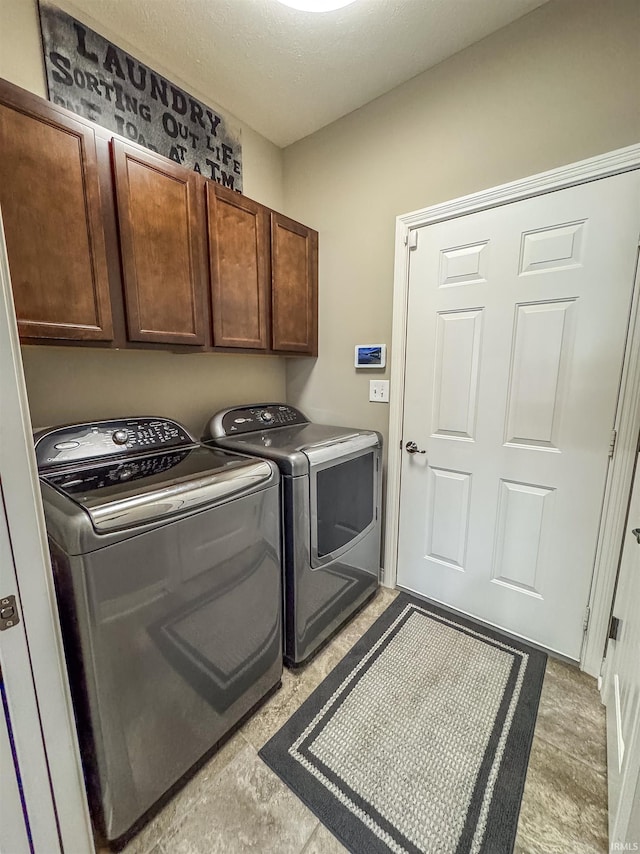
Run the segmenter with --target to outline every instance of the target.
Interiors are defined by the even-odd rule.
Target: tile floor
[[[260,761],[257,752],[305,699],[394,598],[396,592],[382,589],[369,605],[309,666],[294,674],[285,669],[282,687],[124,850],[124,854],[240,854],[246,852],[289,854],[338,854],[347,850],[325,829],[303,803]],[[594,680],[569,665],[550,659],[547,667],[519,823],[515,854],[594,854],[607,851],[607,810],[605,720]]]

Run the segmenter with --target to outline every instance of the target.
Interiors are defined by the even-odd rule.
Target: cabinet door
[[[130,341],[204,345],[204,318],[205,268],[203,255],[204,213],[198,198],[198,180],[195,174],[163,158],[118,140],[112,142],[128,336]]]
[[[257,203],[214,182],[207,182],[206,189],[208,216],[210,273],[214,339],[214,346],[266,349],[268,345],[268,317],[269,211]]]
[[[271,217],[272,267],[272,350],[317,355],[317,268],[318,238],[317,232],[273,211]]]
[[[113,336],[105,242],[102,219],[95,137],[91,127],[64,116],[47,117],[45,107],[41,116],[25,108],[0,104],[0,197],[19,332],[22,337],[48,339],[111,340]]]

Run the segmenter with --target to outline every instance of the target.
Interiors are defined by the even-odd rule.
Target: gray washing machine
[[[164,418],[133,418],[61,427],[36,433],[36,451],[57,596],[86,780],[97,835],[109,841],[126,839],[149,815],[252,709],[280,684],[282,669],[281,586],[278,469],[274,464],[203,447],[178,423]]]
[[[381,536],[381,458],[382,438],[378,432],[310,423],[300,411],[291,406],[276,403],[248,405],[220,411],[208,423],[205,440],[220,447],[271,460],[279,466],[281,476],[283,528],[285,663],[294,667],[304,663],[376,592],[379,583]]]

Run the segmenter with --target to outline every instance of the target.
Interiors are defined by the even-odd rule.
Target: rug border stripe
[[[487,827],[481,850],[482,854],[489,854],[497,850],[500,838],[508,834],[508,829],[511,825],[511,838],[509,851],[513,850],[517,833],[518,821],[534,733],[547,659],[547,654],[538,650],[532,650],[527,666],[523,688],[509,733],[502,762],[504,768],[509,767],[514,756],[521,755],[526,756],[526,762],[522,773],[514,780],[512,774],[502,772],[497,781],[487,819]],[[527,723],[532,718],[535,725],[530,727]]]

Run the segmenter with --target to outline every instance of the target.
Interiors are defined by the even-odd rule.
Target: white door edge
[[[599,674],[604,656],[622,544],[625,531],[626,512],[632,486],[640,426],[640,270],[637,257],[634,291],[622,373],[615,427],[617,431],[616,450],[610,466],[605,491],[590,600],[592,619],[582,650],[582,668],[593,675]]]
[[[398,216],[396,222],[391,360],[391,384],[386,502],[385,553],[382,583],[391,588],[396,587],[401,465],[401,449],[404,397],[407,311],[409,276],[410,231],[431,224],[629,171],[640,169],[640,143],[457,199]],[[620,546],[622,542],[624,513],[619,510],[628,501],[632,480],[636,443],[628,440],[640,432],[640,286],[637,275],[616,418],[618,437],[616,450],[607,478],[590,599],[591,616],[583,645],[580,664],[581,668],[596,678],[600,673],[613,598]]]
[[[607,754],[609,805],[609,839],[611,850],[624,850],[636,850],[640,841],[640,702],[638,698],[637,657],[636,652],[639,623],[637,612],[634,585],[637,581],[637,547],[630,529],[638,516],[640,463],[636,468],[634,485],[628,512],[625,516],[625,536],[616,588],[615,612],[620,621],[618,636],[607,643],[607,653],[603,667],[601,694],[607,710]]]
[[[56,811],[49,780],[47,757],[41,731],[40,711],[31,672],[31,662],[20,600],[2,489],[0,483],[0,589],[2,597],[15,596],[19,621],[12,627],[6,628],[0,636],[0,664],[5,695],[0,718],[5,723],[1,752],[2,807],[0,811],[2,818],[3,842],[11,854],[24,850],[60,854]],[[23,834],[27,840],[24,848],[18,844],[18,838]],[[16,788],[17,798],[11,796],[12,782]]]
[[[8,533],[10,539],[14,573],[2,573],[2,581],[13,589],[0,591],[1,595],[16,595],[21,623],[3,632],[2,647],[15,645],[18,632],[23,630],[25,654],[29,658],[32,682],[28,679],[18,655],[2,657],[3,675],[9,708],[16,703],[11,720],[16,747],[20,746],[20,771],[23,776],[37,772],[40,760],[36,752],[44,747],[50,785],[50,809],[55,811],[63,852],[92,852],[94,847],[61,637],[34,453],[30,419],[1,216],[0,211],[0,395],[3,409],[0,448],[0,473]],[[34,705],[38,708],[42,740],[33,731],[31,717],[26,713],[24,695],[28,680]],[[49,854],[57,848],[52,836],[46,845],[34,847],[35,854]],[[46,808],[44,804],[26,802],[27,811]]]

